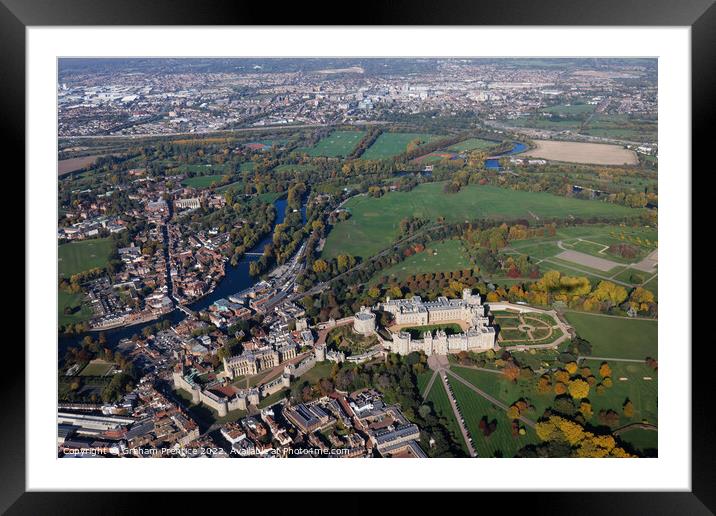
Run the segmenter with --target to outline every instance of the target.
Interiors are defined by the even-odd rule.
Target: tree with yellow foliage
[[[600,366],[599,371],[599,373],[602,378],[611,377],[612,375],[612,371],[608,363],[607,362],[603,362]]]
[[[569,382],[568,389],[570,395],[575,399],[580,399],[585,398],[588,396],[590,388],[589,384],[585,381],[581,379],[577,378]]]
[[[566,372],[567,371],[571,377],[573,375],[577,372],[578,366],[576,362],[570,362],[565,365]]]

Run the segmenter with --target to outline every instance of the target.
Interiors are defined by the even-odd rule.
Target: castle
[[[238,355],[223,359],[224,366],[224,370],[229,377],[233,379],[239,376],[254,375],[260,372],[274,367],[286,361],[296,357],[296,346],[288,344],[274,349],[269,348],[253,352],[246,352]]]
[[[456,353],[463,351],[484,351],[495,348],[496,340],[496,331],[490,325],[480,294],[472,294],[471,289],[463,289],[462,299],[451,299],[440,297],[433,301],[423,301],[418,295],[408,299],[392,300],[388,297],[384,303],[379,304],[377,308],[392,314],[396,325],[423,326],[458,321],[464,322],[467,326],[466,332],[448,336],[444,330],[437,330],[434,335],[429,331],[425,332],[422,339],[413,339],[410,333],[403,331],[391,332],[392,341],[381,339],[385,348],[399,354],[408,354],[414,351],[423,351],[426,355]],[[353,325],[359,324],[360,329],[366,330],[368,318],[363,315],[366,310],[362,309],[356,316],[356,321],[361,317],[362,321]],[[375,315],[371,311],[373,327],[375,327]]]

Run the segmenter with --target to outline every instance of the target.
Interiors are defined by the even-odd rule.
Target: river
[[[492,170],[499,170],[499,157],[517,154],[522,152],[527,149],[527,145],[523,143],[519,142],[515,142],[514,147],[508,151],[503,152],[498,154],[493,158],[485,160],[485,168]]]
[[[205,296],[189,305],[189,308],[195,311],[205,310],[216,301],[220,299],[249,288],[259,281],[261,277],[252,277],[249,273],[249,264],[253,261],[259,260],[260,256],[252,255],[245,255],[237,265],[233,266],[227,261],[225,265],[225,274],[213,291]],[[173,325],[178,323],[187,316],[178,309],[174,310],[157,319],[145,323],[102,331],[110,348],[114,348],[121,339],[130,338],[136,334],[141,334],[143,328],[168,320]],[[286,212],[287,201],[285,197],[275,201],[276,217],[270,233],[251,249],[249,252],[262,253],[266,244],[271,243],[273,236],[273,228],[284,221]],[[69,346],[76,345],[87,335],[96,338],[100,332],[89,332],[69,337],[59,336],[59,357],[62,357]],[[304,202],[301,209],[302,219],[305,224],[306,216],[306,207]]]

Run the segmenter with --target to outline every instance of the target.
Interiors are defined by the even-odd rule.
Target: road
[[[446,378],[445,373],[436,371],[435,374],[439,374],[446,392],[456,419],[461,431],[463,439],[468,449],[468,451],[471,457],[477,457],[477,453],[472,444],[469,432],[466,427],[462,417],[458,409],[457,404]]]
[[[627,362],[645,364],[645,359],[629,359],[623,358],[607,357],[585,356],[580,356],[579,359],[594,360],[608,361],[623,362]]]

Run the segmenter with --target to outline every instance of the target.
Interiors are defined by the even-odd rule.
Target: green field
[[[446,334],[451,335],[462,333],[462,328],[458,324],[452,323],[445,324],[436,324],[421,326],[404,328],[401,330],[410,333],[412,338],[415,339],[422,338],[422,335],[427,332],[434,332],[438,330],[445,331]]]
[[[362,155],[361,158],[369,160],[389,158],[405,152],[409,143],[417,138],[422,142],[428,142],[441,136],[422,133],[397,133],[383,132],[376,140]]]
[[[426,388],[429,381],[433,374],[433,371],[428,369],[422,373],[416,375],[416,380],[418,389],[421,395],[424,395],[425,388]]]
[[[258,409],[262,409],[272,405],[282,400],[286,397],[286,393],[289,389],[282,389],[274,393],[261,400],[258,405]]]
[[[447,150],[458,152],[477,150],[482,151],[492,148],[500,144],[500,142],[496,141],[477,138],[471,138],[458,143],[447,147]]]
[[[283,164],[279,165],[272,169],[275,172],[294,172],[313,171],[315,170],[315,166],[309,163],[302,164]]]
[[[546,409],[552,405],[554,394],[550,393],[540,394],[535,390],[536,378],[528,380],[520,380],[516,383],[507,380],[503,375],[459,366],[451,366],[451,370],[473,385],[509,406],[521,399],[527,399],[535,408],[526,412],[523,416],[535,421],[541,417]]]
[[[599,394],[592,390],[589,395],[594,414],[591,422],[598,425],[597,413],[601,410],[611,409],[621,415],[619,426],[634,422],[645,422],[656,425],[658,421],[658,406],[657,402],[658,388],[658,372],[643,364],[610,361],[609,364],[612,370],[612,378],[613,384],[611,388],[607,388],[603,394]],[[631,400],[634,406],[634,412],[631,418],[624,416],[622,410],[623,405],[627,399]],[[594,360],[586,360],[583,362],[596,372],[602,361]],[[653,378],[645,381],[644,377]],[[627,378],[621,381],[620,378]]]
[[[105,268],[108,264],[108,260],[113,248],[115,242],[110,238],[101,238],[99,239],[84,240],[62,244],[58,247],[58,268],[60,277],[68,277],[81,272],[96,268]]]
[[[83,376],[104,376],[114,368],[114,364],[113,363],[98,359],[95,359],[87,364],[78,375]]]
[[[220,193],[230,189],[232,189],[236,192],[240,193],[244,191],[244,185],[243,181],[235,181],[222,186],[215,189],[215,193]]]
[[[73,324],[85,321],[91,318],[92,314],[91,310],[86,305],[82,304],[83,294],[79,293],[73,294],[58,290],[58,325],[63,326]],[[67,306],[72,310],[72,314],[65,314],[64,311]]]
[[[537,438],[531,428],[526,428],[527,435],[515,437],[511,435],[511,423],[502,409],[493,405],[487,400],[453,378],[450,385],[473,441],[473,445],[479,457],[485,458],[498,457],[514,457],[518,450],[527,445],[536,442]],[[497,424],[496,430],[489,437],[485,437],[479,427],[479,422],[485,416],[488,422],[495,420]]]
[[[425,401],[432,402],[436,414],[441,418],[446,420],[445,425],[453,437],[453,439],[462,449],[467,456],[468,454],[468,448],[462,436],[458,422],[456,418],[444,386],[440,378],[437,377]]]
[[[354,150],[357,145],[366,135],[366,131],[333,131],[331,134],[323,138],[314,147],[304,150],[308,155],[314,157],[343,157],[347,156]]]
[[[333,363],[329,361],[322,362],[317,362],[315,366],[298,378],[298,382],[302,384],[304,382],[308,382],[309,384],[313,384],[317,382],[322,378],[329,378],[333,367]]]
[[[191,187],[196,188],[207,188],[216,183],[220,182],[224,175],[207,175],[205,176],[198,176],[185,179],[182,183],[183,186]]]
[[[472,267],[469,261],[464,255],[460,240],[447,240],[442,242],[432,243],[422,252],[412,255],[401,262],[387,269],[377,272],[370,282],[371,285],[377,283],[383,276],[387,276],[400,282],[410,275],[437,272],[448,272],[466,269]]]
[[[511,190],[487,185],[472,185],[464,187],[456,194],[443,193],[444,182],[421,184],[409,192],[391,192],[379,198],[364,196],[353,197],[344,205],[351,213],[351,218],[336,225],[328,236],[322,256],[330,258],[345,252],[354,256],[368,257],[389,246],[398,236],[400,220],[412,216],[434,220],[443,216],[447,222],[457,222],[480,219],[511,219],[518,218],[533,219],[533,213],[541,219],[551,217],[627,216],[637,214],[638,210],[594,200],[581,200],[544,193]]]
[[[593,314],[569,311],[565,313],[566,319],[574,328],[579,336],[589,341],[592,345],[592,356],[611,358],[644,359],[648,356],[658,359],[658,321],[610,317],[605,317]]]
[[[631,444],[635,449],[643,453],[648,450],[658,450],[658,432],[654,430],[649,430],[641,428],[632,428],[619,433],[619,437],[623,442]]]

